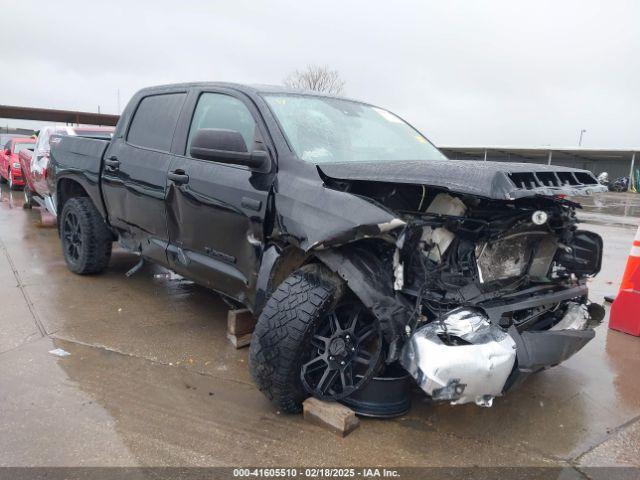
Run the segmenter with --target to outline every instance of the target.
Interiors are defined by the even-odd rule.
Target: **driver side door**
[[[264,232],[263,226],[271,177],[268,173],[261,173],[243,165],[233,165],[220,161],[192,158],[189,153],[190,143],[199,129],[223,129],[241,133],[248,152],[261,147],[262,135],[257,113],[251,103],[240,95],[226,91],[199,91],[192,94],[195,99],[191,117],[185,120],[184,144],[179,154],[175,154],[170,165],[167,186],[167,213],[169,240],[168,259],[172,269],[199,283],[251,306],[259,266],[263,250]]]

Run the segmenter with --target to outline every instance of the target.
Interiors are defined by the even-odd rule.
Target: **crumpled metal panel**
[[[367,199],[348,193],[326,188],[318,188],[315,179],[311,180],[283,171],[279,173],[279,186],[275,194],[276,225],[272,237],[286,237],[289,242],[306,251],[352,242],[364,238],[376,237],[406,224],[403,220],[399,219],[396,214]]]
[[[560,321],[550,329],[551,331],[562,330],[583,330],[587,328],[590,317],[588,309],[586,305],[573,302],[568,302],[566,313]]]
[[[453,405],[474,402],[481,406],[491,406],[493,397],[501,395],[505,384],[513,369],[516,357],[516,344],[509,334],[500,328],[490,323],[486,317],[480,313],[469,309],[459,309],[452,312],[441,322],[432,322],[416,330],[402,349],[399,362],[416,380],[422,389],[435,400],[449,400]],[[440,338],[448,335],[469,343],[456,345],[448,345]]]
[[[560,194],[574,196],[586,195],[607,191],[606,187],[599,185],[590,171],[557,166],[523,163],[458,161],[452,160],[425,160],[423,161],[389,162],[376,162],[324,163],[318,166],[322,173],[331,178],[343,180],[356,180],[428,185],[445,188],[458,193],[471,194],[501,200],[540,195],[552,196]],[[584,184],[560,186],[546,186],[540,185],[534,188],[521,188],[508,178],[510,173],[531,173],[546,172],[579,173],[593,178],[593,184]]]
[[[397,360],[399,353],[398,344],[403,335],[405,326],[411,315],[412,307],[407,300],[393,290],[393,272],[384,266],[384,262],[365,248],[351,247],[347,247],[328,249],[317,252],[316,256],[333,271],[346,281],[347,285],[378,320],[388,346],[387,357],[387,364]]]

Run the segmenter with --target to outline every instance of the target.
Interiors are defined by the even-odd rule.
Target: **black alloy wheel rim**
[[[300,374],[304,389],[316,398],[334,400],[339,400],[347,397],[369,381],[373,375],[380,359],[382,347],[382,340],[376,319],[361,305],[354,303],[345,303],[337,307],[321,319],[312,338],[310,352],[303,361]]]
[[[74,262],[79,261],[82,244],[82,239],[81,235],[82,231],[78,217],[74,212],[68,212],[65,217],[63,225],[63,237],[65,241],[65,245],[67,257]]]

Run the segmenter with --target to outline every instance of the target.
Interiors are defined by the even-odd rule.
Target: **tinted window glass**
[[[205,93],[200,96],[197,104],[190,129],[187,147],[187,155],[189,151],[192,139],[197,130],[205,128],[227,129],[239,132],[243,138],[248,151],[252,151],[255,137],[256,124],[250,112],[247,108],[240,100],[225,94],[210,93]]]
[[[128,142],[134,145],[162,151],[169,151],[180,111],[186,94],[182,93],[155,95],[146,97],[141,101],[134,115],[127,138]]]

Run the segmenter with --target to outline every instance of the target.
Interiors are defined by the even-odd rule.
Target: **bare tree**
[[[332,70],[327,66],[309,65],[303,70],[297,70],[290,74],[284,81],[285,86],[296,89],[302,89],[335,94],[339,94],[343,92],[345,81],[341,79],[337,70]]]

